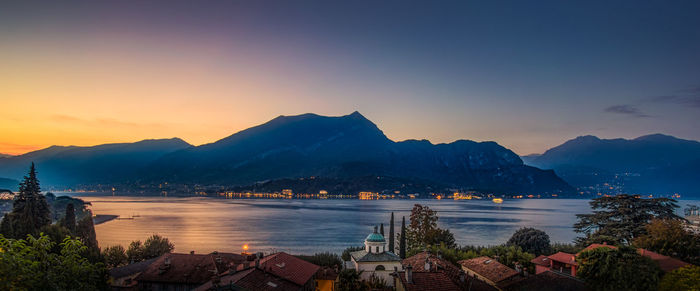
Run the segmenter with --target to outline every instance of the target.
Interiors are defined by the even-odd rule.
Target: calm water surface
[[[588,200],[574,199],[534,199],[506,200],[500,205],[487,200],[309,200],[295,199],[291,200],[245,199],[230,200],[206,198],[138,197],[120,196],[80,196],[91,203],[94,214],[112,214],[124,217],[139,216],[132,220],[113,220],[96,226],[97,237],[101,247],[119,244],[126,246],[133,240],[142,240],[155,233],[168,237],[175,245],[177,253],[193,250],[200,253],[213,251],[240,252],[243,244],[249,244],[251,251],[283,251],[309,254],[322,251],[339,252],[349,246],[361,244],[374,225],[384,223],[385,231],[388,235],[390,212],[396,212],[396,232],[400,230],[401,216],[409,217],[412,206],[417,203],[427,205],[438,211],[440,227],[451,229],[459,245],[492,245],[504,243],[519,227],[534,227],[546,231],[553,242],[570,242],[576,235],[572,229],[576,214],[590,212]]]

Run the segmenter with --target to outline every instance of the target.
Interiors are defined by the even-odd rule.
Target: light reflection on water
[[[94,214],[112,214],[124,217],[139,216],[132,220],[113,220],[96,226],[97,237],[101,247],[120,244],[126,247],[133,240],[143,240],[155,232],[169,238],[175,244],[176,252],[188,252],[194,250],[199,253],[210,252],[215,250],[225,252],[241,252],[243,244],[248,244],[251,251],[282,251],[309,254],[324,251],[340,252],[348,246],[360,245],[376,224],[384,223],[385,232],[388,236],[390,213],[395,212],[395,227],[397,234],[400,230],[401,216],[409,217],[411,208],[417,203],[427,205],[438,211],[440,227],[451,229],[459,245],[492,245],[504,243],[519,227],[534,227],[546,231],[553,242],[570,242],[576,235],[572,228],[576,219],[575,214],[591,212],[587,199],[528,199],[506,200],[500,205],[487,200],[313,200],[295,199],[290,200],[248,199],[229,200],[197,197],[188,198],[109,196],[82,196],[84,200],[91,202]]]

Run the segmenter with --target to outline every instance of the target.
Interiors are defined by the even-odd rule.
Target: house
[[[392,275],[393,271],[402,271],[401,258],[392,252],[387,250],[387,243],[383,235],[379,234],[375,225],[374,232],[368,235],[365,240],[365,249],[349,253],[351,257],[352,266],[356,271],[361,272],[361,279],[369,280],[373,275],[385,281],[388,285],[393,287],[394,282]]]
[[[322,267],[316,274],[316,291],[335,291],[336,283],[338,279],[338,272],[337,268]]]
[[[574,255],[563,252],[559,252],[552,255],[548,256],[541,255],[530,261],[535,265],[536,269],[534,274],[540,274],[547,271],[555,271],[575,277],[578,268],[578,264],[576,261],[576,256]]]
[[[471,290],[475,291],[482,290],[486,291],[497,290],[496,288],[472,276],[466,276],[465,272],[451,263],[432,253],[424,251],[402,261],[404,271],[394,273],[394,285],[398,291],[427,290],[445,291],[458,290]]]
[[[315,277],[321,267],[308,262],[283,252],[279,252],[268,256],[256,259],[254,263],[248,264],[242,264],[233,269],[230,269],[219,276],[215,276],[195,289],[203,291],[208,290],[286,290],[313,291],[316,287]]]
[[[617,247],[605,243],[601,244],[591,244],[575,255],[561,252],[548,256],[541,255],[530,261],[536,266],[536,274],[540,274],[549,271],[559,272],[571,276],[576,277],[576,273],[579,266],[576,261],[576,257],[583,252],[603,247],[613,249],[617,249]],[[659,254],[645,249],[640,248],[636,250],[640,255],[648,257],[658,263],[660,268],[665,272],[669,272],[689,264],[680,260]]]
[[[212,277],[223,273],[244,263],[248,260],[247,256],[243,255],[227,253],[195,254],[192,251],[190,254],[170,253],[161,256],[147,266],[139,275],[132,279],[138,282],[137,287],[141,290],[191,290],[209,281]]]
[[[120,267],[113,268],[109,270],[110,280],[110,286],[112,290],[137,290],[137,281],[134,279],[139,275],[152,263],[159,258],[154,258],[144,261],[135,263]]]
[[[464,260],[458,262],[467,275],[476,277],[495,287],[500,290],[503,290],[503,287],[513,283],[522,279],[519,272],[504,265],[499,262],[498,261],[486,256],[482,256],[474,259]]]
[[[541,273],[527,277],[519,281],[505,287],[505,291],[527,291],[531,290],[546,291],[582,291],[587,290],[587,288],[582,280],[576,278],[562,273],[549,271],[546,271]]]

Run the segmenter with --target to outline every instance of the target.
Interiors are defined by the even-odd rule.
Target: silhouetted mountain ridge
[[[580,136],[548,150],[540,155],[530,155],[522,158],[527,164],[545,169],[553,169],[563,178],[573,185],[580,186],[588,186],[592,183],[602,183],[616,176],[623,175],[627,177],[620,180],[623,185],[623,191],[642,193],[685,193],[689,195],[695,195],[700,194],[700,182],[696,182],[700,176],[700,141],[686,140],[663,134],[651,134],[632,139],[603,139],[593,136]]]

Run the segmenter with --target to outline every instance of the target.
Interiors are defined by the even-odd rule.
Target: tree
[[[577,276],[583,279],[592,290],[656,290],[659,282],[661,271],[657,263],[648,258],[637,253],[636,249],[629,247],[621,247],[616,249],[606,248],[598,248],[580,253],[577,257],[577,261],[579,265],[577,272]]]
[[[62,221],[62,225],[72,233],[75,233],[76,229],[76,218],[74,205],[70,202],[66,207],[65,216],[63,220]]]
[[[659,284],[659,290],[662,291],[691,290],[700,290],[700,267],[692,265],[688,265],[677,269],[665,274],[661,280]]]
[[[406,236],[409,250],[419,249],[423,249],[431,245],[445,244],[449,247],[454,247],[455,245],[454,237],[449,230],[437,228],[437,223],[438,219],[437,212],[426,206],[415,204],[412,210],[410,218],[410,224],[407,229]]]
[[[526,252],[531,253],[536,255],[540,255],[549,252],[550,246],[550,240],[548,235],[543,231],[537,229],[531,228],[521,228],[515,232],[508,241],[506,245],[515,245],[520,247]]]
[[[395,252],[395,247],[394,240],[395,242],[394,223],[394,213],[392,212],[391,214],[389,230],[389,249],[392,253]]]
[[[516,263],[526,268],[531,272],[534,271],[534,265],[530,261],[536,257],[534,255],[523,251],[519,246],[513,245],[508,246],[506,245],[498,245],[500,246],[495,246],[481,249],[479,253],[481,257],[482,256],[487,256],[495,259],[501,263],[515,269]]]
[[[614,238],[622,244],[629,245],[633,239],[646,233],[644,226],[654,218],[665,219],[682,219],[673,212],[678,206],[675,200],[666,198],[645,199],[639,198],[629,195],[616,195],[618,196],[594,198],[589,203],[594,211],[592,214],[577,214],[578,222],[574,224],[574,231],[585,234],[585,238],[578,240],[583,243],[587,239],[595,239],[596,236],[605,236]]]
[[[406,216],[402,217],[402,222],[399,247],[400,248],[399,252],[400,254],[399,255],[401,259],[405,259],[406,257],[406,230],[405,217]]]
[[[326,267],[338,267],[342,266],[341,257],[335,253],[328,252],[318,253],[311,256],[301,255],[295,256],[301,259],[319,266]]]
[[[633,241],[634,246],[650,250],[661,254],[678,258],[693,264],[700,264],[700,235],[692,232],[686,229],[682,221],[670,219],[655,219],[645,226],[646,234],[638,237]]]
[[[172,252],[174,248],[174,244],[169,241],[168,239],[157,234],[153,234],[151,237],[147,238],[144,244],[144,249],[143,254],[145,260],[159,257],[164,254]]]
[[[59,245],[60,253],[51,252],[57,243],[51,241],[48,236],[42,235],[37,238],[29,234],[24,240],[7,239],[0,235],[0,285],[0,290],[98,290],[107,289],[107,273],[102,263],[92,263],[82,255],[86,248],[79,239],[67,237]]]
[[[129,262],[130,263],[139,262],[144,260],[144,250],[142,242],[139,240],[135,241],[132,241],[129,246],[126,252],[127,258]]]
[[[344,269],[339,273],[338,278],[338,289],[336,290],[343,291],[364,291],[369,289],[366,284],[359,279],[363,271],[358,272],[353,269]]]
[[[90,250],[99,250],[98,242],[96,236],[92,215],[88,215],[79,221],[76,227],[76,234]]]
[[[111,246],[106,248],[102,253],[106,263],[107,267],[112,268],[122,266],[128,264],[128,258],[125,250],[123,246],[119,245],[114,245],[116,246]]]
[[[7,222],[2,227],[3,231],[11,231],[3,234],[12,238],[22,238],[29,234],[37,235],[42,227],[51,224],[50,209],[45,198],[42,194],[36,174],[34,163],[32,163],[28,174],[20,184],[19,192],[13,204],[13,210],[2,220]]]
[[[380,225],[380,234],[383,236],[385,236],[383,224],[382,222]]]

